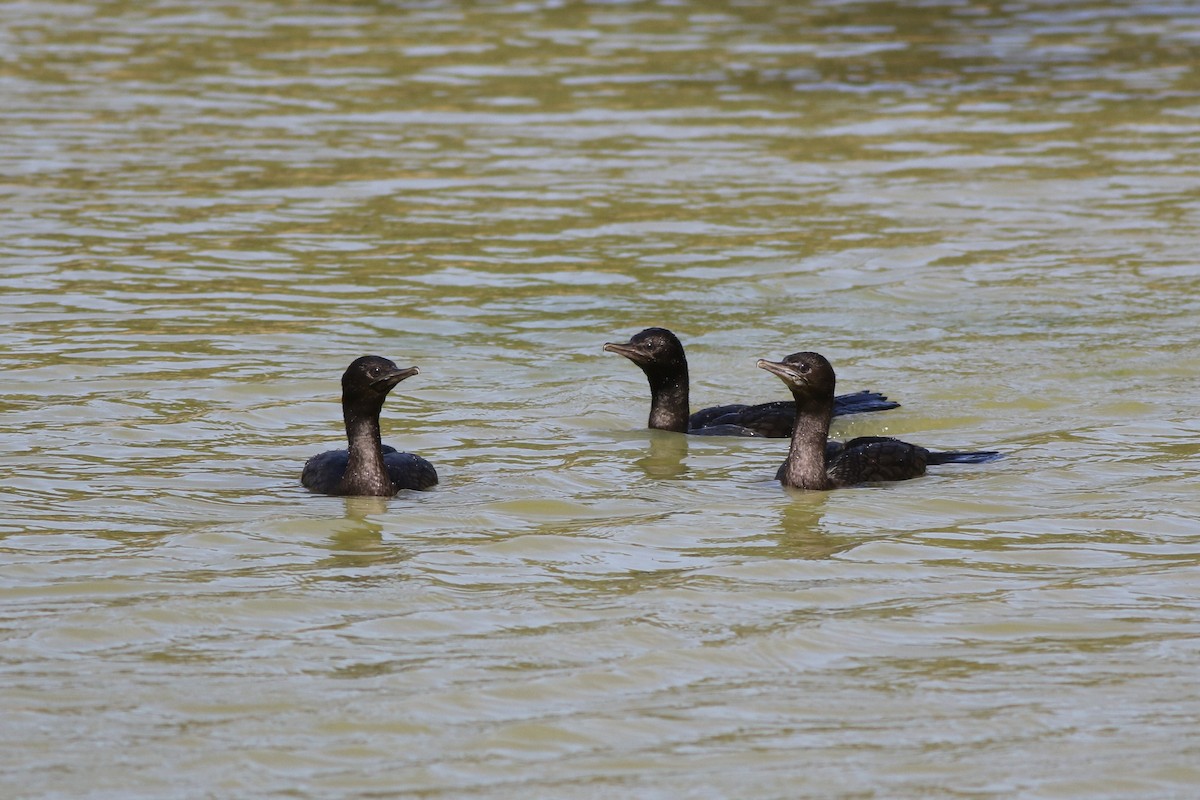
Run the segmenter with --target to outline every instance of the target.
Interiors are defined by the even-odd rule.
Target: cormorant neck
[[[383,403],[376,404],[349,400],[343,396],[343,411],[348,442],[348,462],[337,491],[340,495],[361,495],[392,496],[395,492],[383,460],[379,416]]]
[[[780,480],[784,485],[806,489],[830,489],[833,485],[826,470],[825,453],[833,407],[833,397],[816,401],[812,398],[795,395],[797,406],[797,414],[789,449]]]
[[[649,428],[686,433],[689,428],[689,380],[686,362],[681,366],[669,370],[646,372],[651,391],[651,407],[648,423]]]

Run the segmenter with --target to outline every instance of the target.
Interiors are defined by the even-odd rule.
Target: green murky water
[[[161,3],[0,4],[0,364],[0,784],[6,797],[912,797],[1192,797],[1200,783],[1200,420],[1197,413],[1200,208],[1200,10],[1187,2],[839,3]],[[782,397],[782,386],[753,362],[815,348],[835,362],[844,389],[876,388],[903,402],[901,410],[838,423],[839,435],[889,432],[932,447],[1001,448],[1009,458],[888,487],[789,496],[770,480],[784,444],[646,433],[647,387],[635,367],[599,347],[654,323],[674,328],[689,346],[695,404]],[[386,501],[310,496],[297,485],[304,458],[339,441],[338,375],[364,352],[422,367],[386,405],[385,440],[428,456],[443,477],[438,491]]]

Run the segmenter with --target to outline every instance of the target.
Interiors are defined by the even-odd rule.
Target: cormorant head
[[[405,379],[419,373],[418,367],[400,368],[393,362],[380,356],[363,356],[352,362],[341,377],[344,396],[353,396],[365,399],[376,398],[381,402],[394,386]]]
[[[815,352],[800,352],[786,356],[782,361],[774,362],[762,359],[757,361],[757,366],[770,372],[780,378],[796,396],[833,396],[836,379],[833,368],[827,359]]]
[[[672,332],[664,328],[653,327],[644,330],[635,335],[626,344],[607,343],[602,347],[605,351],[617,353],[631,360],[648,373],[652,372],[686,370],[686,360],[682,344]]]

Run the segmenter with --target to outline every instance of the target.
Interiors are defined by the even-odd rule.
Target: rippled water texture
[[[1191,3],[1004,2],[189,3],[164,1],[0,4],[0,360],[0,794],[6,797],[885,798],[971,797],[1192,798],[1200,786],[1200,526],[1197,395],[1200,295],[1200,8]],[[783,397],[784,386],[753,363],[812,348],[834,361],[843,389],[876,388],[903,402],[900,410],[837,423],[838,435],[890,433],[933,447],[1003,449],[1000,463],[939,467],[925,478],[887,487],[789,495],[770,480],[785,443],[646,433],[647,387],[638,370],[600,346],[654,324],[675,328],[689,348],[695,404]],[[437,491],[382,500],[313,497],[297,484],[304,458],[341,441],[338,376],[364,352],[421,366],[385,406],[384,440],[429,457],[443,478]]]

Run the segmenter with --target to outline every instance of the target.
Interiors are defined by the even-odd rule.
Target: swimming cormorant
[[[401,452],[381,443],[379,417],[386,396],[400,381],[419,373],[417,367],[402,369],[390,360],[377,356],[363,356],[351,363],[342,376],[342,404],[349,449],[326,451],[310,458],[302,470],[301,483],[310,490],[332,495],[359,495],[391,497],[403,489],[429,490],[438,483],[436,471],[428,461],[414,454]]]
[[[652,397],[648,424],[650,428],[700,435],[728,435],[785,438],[791,435],[796,412],[794,401],[778,401],[754,405],[734,404],[710,407],[689,415],[689,376],[683,346],[672,332],[664,328],[652,327],[635,334],[627,344],[606,343],[603,349],[626,357],[642,369],[648,380]],[[878,393],[862,391],[858,393],[836,397],[833,412],[834,416],[896,408],[899,404]]]
[[[788,456],[775,475],[783,485],[806,489],[830,489],[868,482],[905,480],[923,475],[928,464],[959,463],[979,463],[1001,457],[995,451],[933,451],[889,437],[859,437],[843,443],[828,441],[828,433],[834,404],[835,374],[829,362],[818,353],[802,352],[789,355],[780,362],[759,360],[756,365],[781,378],[791,391],[796,402],[797,412]]]

